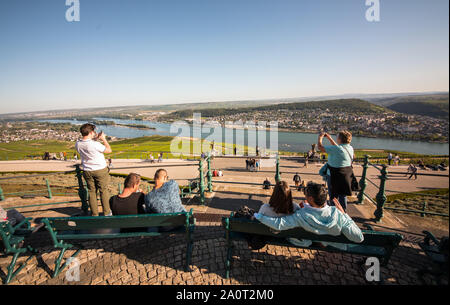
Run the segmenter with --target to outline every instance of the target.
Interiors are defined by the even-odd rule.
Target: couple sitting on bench
[[[147,194],[144,194],[139,187],[141,180],[140,175],[131,172],[126,178],[124,184],[124,189],[122,193],[111,197],[109,202],[113,215],[130,215],[154,213],[162,214],[165,213],[172,213],[187,212],[181,202],[178,184],[173,180],[168,180],[167,170],[159,169],[155,173],[154,178],[155,186],[152,191]],[[170,227],[159,228],[162,230],[167,231],[177,229]]]
[[[328,235],[337,236],[342,234],[351,241],[359,243],[364,240],[362,232],[356,224],[344,210],[336,199],[333,199],[334,206],[327,205],[327,192],[324,186],[316,183],[309,182],[304,190],[306,200],[298,205],[293,203],[291,191],[288,184],[284,181],[278,181],[268,204],[262,205],[258,213],[252,215],[262,223],[275,230],[286,230],[301,226],[305,230],[320,235]],[[293,238],[287,239],[291,244],[302,247],[308,247],[313,243],[309,240],[300,240]],[[329,245],[343,250],[346,245],[342,244],[321,242],[323,246]]]

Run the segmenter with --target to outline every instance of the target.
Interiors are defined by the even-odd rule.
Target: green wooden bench
[[[8,273],[5,280],[5,284],[8,284],[22,269],[27,263],[37,252],[30,246],[23,247],[25,239],[37,230],[31,228],[30,222],[31,218],[27,218],[22,221],[14,226],[11,225],[9,221],[4,221],[0,222],[0,236],[2,241],[4,254],[7,255],[12,254],[13,256],[11,261],[7,268],[8,269]],[[22,254],[27,253],[25,252],[29,251],[33,254],[28,257],[26,261],[21,264],[16,270],[14,270],[18,257]]]
[[[65,264],[61,266],[64,254],[66,250],[75,246],[65,241],[70,240],[110,239],[119,238],[140,237],[151,236],[158,236],[164,234],[181,232],[186,234],[186,240],[187,244],[186,255],[185,270],[190,270],[190,266],[193,241],[192,236],[195,225],[195,220],[192,208],[189,212],[161,214],[147,214],[131,215],[109,216],[58,217],[52,218],[46,218],[42,220],[50,234],[55,248],[60,249],[60,252],[55,261],[55,269],[53,275],[54,278],[70,263],[70,259],[66,260]],[[147,227],[179,227],[183,227],[178,230],[173,230],[165,232],[148,232]],[[136,232],[119,232],[103,233],[98,231],[104,230],[119,229],[130,229],[133,228],[142,228]],[[84,247],[78,244],[78,249],[71,257],[75,257]]]
[[[268,244],[317,250],[340,253],[347,253],[379,258],[382,265],[387,265],[394,250],[403,238],[402,234],[386,232],[379,232],[375,231],[369,226],[369,230],[363,230],[364,240],[362,243],[356,243],[349,240],[344,236],[319,235],[306,231],[302,228],[298,228],[282,231],[276,231],[263,224],[256,220],[252,220],[241,218],[234,218],[234,213],[231,213],[230,217],[222,217],[222,223],[226,231],[225,235],[227,248],[226,273],[226,278],[229,278],[231,267],[233,246],[233,240],[240,240],[245,239],[246,234],[264,236]],[[308,247],[299,247],[290,243],[287,238],[307,239],[314,243]],[[346,250],[340,249],[329,245],[325,247],[320,244],[320,242],[330,242],[348,245]]]

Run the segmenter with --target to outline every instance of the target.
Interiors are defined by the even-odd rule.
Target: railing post
[[[52,199],[52,194],[50,186],[49,181],[50,180],[46,179],[46,185],[48,194],[48,198],[51,199]]]
[[[6,200],[5,199],[2,188],[0,186],[0,201]]]
[[[84,184],[83,183],[82,173],[81,172],[80,165],[76,164],[76,174],[79,188],[78,189],[78,194],[82,203],[82,204],[81,208],[84,214],[87,215],[89,210],[88,199],[88,191]]]
[[[374,213],[376,221],[377,222],[381,222],[381,220],[383,216],[383,208],[385,203],[387,199],[385,192],[385,186],[387,178],[387,165],[383,164],[382,166],[381,175],[379,176],[380,182],[379,192],[376,194],[377,207],[376,211]]]
[[[118,194],[121,194],[122,192],[121,188],[121,184],[119,181],[118,186]]]
[[[367,186],[366,176],[367,174],[367,170],[369,166],[368,164],[369,162],[369,155],[365,155],[364,160],[362,175],[362,176],[359,182],[360,190],[360,191],[357,197],[358,199],[357,203],[360,204],[362,204],[364,199],[364,193]]]
[[[277,152],[276,161],[276,169],[275,178],[275,182],[281,181],[281,177],[279,169],[279,164],[280,162],[279,155]]]
[[[200,178],[199,185],[200,199],[200,203],[203,205],[205,202],[205,198],[204,194],[205,190],[204,180],[203,169],[203,161],[200,157],[199,166],[199,180]]]
[[[422,211],[424,211],[425,212],[427,208],[427,203],[428,202],[424,201],[422,207]],[[421,213],[421,217],[425,217],[425,214],[423,213]]]
[[[150,190],[150,185],[147,185],[147,193],[150,193],[151,189]]]
[[[212,181],[211,164],[211,159],[210,154],[208,154],[207,161],[208,170],[207,174],[208,186],[208,192],[212,192],[213,190]]]

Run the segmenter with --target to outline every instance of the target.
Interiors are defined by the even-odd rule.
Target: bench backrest
[[[307,231],[300,227],[288,230],[280,231],[276,231],[263,224],[256,220],[252,220],[241,218],[227,217],[223,217],[223,224],[225,228],[231,232],[237,232],[254,234],[278,238],[293,238],[304,239],[321,242],[330,242],[348,244],[352,244],[376,246],[391,246],[396,247],[403,238],[401,234],[388,232],[380,232],[368,230],[362,230],[364,237],[364,241],[361,243],[356,243],[351,241],[344,236],[318,235]]]
[[[193,213],[192,209],[188,212],[160,214],[147,214],[131,215],[109,216],[92,216],[70,217],[56,217],[43,219],[44,222],[56,231],[73,231],[97,229],[113,229],[126,228],[149,227],[184,226],[188,227],[193,221]]]

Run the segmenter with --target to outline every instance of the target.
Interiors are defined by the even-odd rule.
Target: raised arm
[[[103,144],[105,147],[106,148],[104,152],[102,153],[107,154],[112,153],[112,150],[106,138],[106,135],[104,133],[100,133],[102,134],[99,137],[99,138],[103,143]]]
[[[331,136],[327,133],[325,133],[324,136],[330,141],[331,145],[337,146],[338,145]]]
[[[323,143],[323,138],[325,134],[326,133],[320,133],[318,139],[318,144],[317,146],[320,151],[324,153],[326,153],[325,146],[324,148],[322,141]]]

